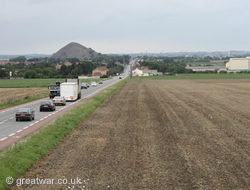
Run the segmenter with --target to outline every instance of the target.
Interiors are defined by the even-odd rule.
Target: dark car
[[[87,89],[88,87],[87,83],[81,83],[81,89]]]
[[[40,107],[40,111],[54,111],[56,108],[55,104],[50,100],[45,100],[41,102]]]
[[[103,81],[99,81],[99,84],[103,84]]]
[[[35,116],[35,111],[29,108],[19,108],[16,114],[16,121],[25,120],[34,120]]]
[[[122,79],[121,75],[119,78],[120,79]]]

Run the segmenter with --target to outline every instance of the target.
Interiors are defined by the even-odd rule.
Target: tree
[[[26,71],[24,77],[27,78],[36,78],[37,76],[36,72],[33,70],[28,70],[30,71]]]
[[[0,69],[0,78],[8,77],[8,75],[7,71]]]
[[[21,62],[22,63],[26,61],[26,57],[24,56],[20,56],[15,58],[9,60],[9,61],[14,62]]]
[[[66,75],[70,73],[69,72],[67,66],[63,65],[62,66],[60,70],[60,74]]]

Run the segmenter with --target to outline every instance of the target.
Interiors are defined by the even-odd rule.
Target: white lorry
[[[77,95],[78,93],[77,98],[80,99],[81,97],[81,84],[80,79],[70,79],[66,78],[65,81],[65,82],[69,83],[74,82],[77,84]]]
[[[78,86],[76,82],[64,82],[66,83],[61,83],[60,88],[60,96],[65,98],[66,101],[74,101],[78,99]]]

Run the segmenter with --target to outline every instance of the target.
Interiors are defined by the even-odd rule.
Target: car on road
[[[61,105],[65,106],[66,104],[66,99],[64,97],[56,96],[56,98],[55,96],[53,100],[52,100],[55,105]]]
[[[97,83],[96,82],[92,82],[91,85],[93,87],[97,87]]]
[[[16,116],[16,121],[25,120],[30,120],[30,121],[34,120],[35,116],[35,111],[30,108],[19,108],[16,113],[15,118]]]
[[[121,75],[119,78],[120,79],[122,79]]]
[[[88,87],[87,83],[81,83],[81,89],[87,89]]]
[[[103,81],[99,81],[99,84],[103,84]]]
[[[50,100],[45,100],[41,102],[40,107],[40,111],[54,111],[56,109],[56,105]]]

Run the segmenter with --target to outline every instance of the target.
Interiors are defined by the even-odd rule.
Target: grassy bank
[[[0,104],[0,110],[3,109],[10,107],[19,105],[29,102],[43,98],[48,97],[49,97],[49,94],[42,94],[44,95],[28,98],[23,99],[25,100],[15,101],[11,101],[3,103]]]
[[[12,146],[7,148],[0,152],[0,189],[5,189],[9,186],[6,182],[6,177],[11,177],[15,180],[22,174],[26,171],[38,160],[42,157],[51,149],[57,145],[63,137],[64,137],[68,134],[76,127],[81,123],[84,118],[91,113],[110,96],[121,86],[126,83],[130,79],[126,79],[106,89],[97,95],[90,99],[76,106],[76,107],[59,117],[49,124],[40,129],[34,133],[16,143]]]
[[[209,74],[178,74],[176,77],[175,75],[169,76],[154,76],[136,77],[132,77],[132,79],[139,79],[137,78],[144,79],[250,79],[250,74],[243,73],[239,73],[235,74],[236,73],[224,74],[211,74],[207,73]]]

